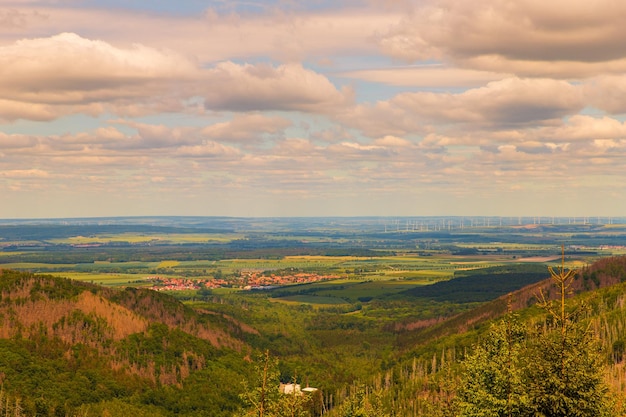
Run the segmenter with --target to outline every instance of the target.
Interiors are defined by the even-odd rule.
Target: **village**
[[[339,279],[339,275],[322,275],[315,273],[311,273],[301,272],[283,275],[275,274],[266,275],[263,271],[258,270],[240,271],[240,275],[231,280],[220,278],[197,279],[177,277],[161,276],[149,276],[144,279],[152,284],[149,288],[158,291],[172,291],[195,290],[222,288],[238,288],[244,290],[258,290],[293,284],[298,284]]]

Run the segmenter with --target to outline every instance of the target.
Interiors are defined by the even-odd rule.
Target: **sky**
[[[317,0],[230,1],[226,0],[1,0],[0,5],[0,218],[34,218],[175,215],[266,217],[295,216],[626,216],[626,2],[619,0]]]

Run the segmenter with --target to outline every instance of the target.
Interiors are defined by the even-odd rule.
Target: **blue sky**
[[[569,1],[430,0],[270,1],[200,1],[8,0],[0,6],[0,218],[147,215],[306,216],[498,215],[505,216],[624,216],[626,206],[626,43],[626,4],[607,0],[597,2]]]

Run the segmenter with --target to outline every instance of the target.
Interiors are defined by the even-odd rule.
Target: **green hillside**
[[[227,416],[240,407],[236,382],[249,366],[243,359],[249,349],[239,337],[245,332],[233,321],[216,314],[200,314],[169,296],[152,291],[133,289],[113,290],[65,279],[4,270],[0,270],[0,376],[4,397],[19,402],[23,415],[51,416],[98,415],[110,408],[111,415],[123,415],[125,410],[141,415]]]
[[[365,382],[354,384],[343,391],[343,404],[330,413],[331,416],[343,416],[360,409],[364,416],[487,416],[495,415],[608,416],[626,416],[625,402],[626,378],[624,372],[626,337],[626,257],[605,258],[573,274],[565,292],[564,321],[572,336],[560,343],[559,335],[559,291],[552,280],[541,281],[433,326],[404,334],[402,345],[407,349],[397,365]],[[578,392],[574,395],[590,407],[587,411],[577,402],[580,412],[565,411],[540,414],[536,411],[526,414],[522,411],[507,413],[505,395],[499,413],[493,412],[493,403],[482,398],[479,407],[468,412],[467,404],[468,392],[478,392],[481,388],[467,383],[475,384],[477,375],[490,375],[489,378],[498,378],[492,369],[498,358],[487,354],[497,346],[501,349],[508,343],[502,336],[513,326],[522,336],[517,347],[525,356],[520,358],[519,373],[534,378],[524,383],[530,386],[542,386],[531,381],[548,381],[553,377],[552,386],[565,393],[570,389],[587,390],[576,384],[576,377],[582,378],[583,386],[593,380],[594,369],[581,370],[575,367],[596,363],[599,374],[598,392],[607,391],[594,397],[586,397]],[[554,374],[543,374],[543,364],[559,368],[558,351],[562,345],[571,348],[569,359],[565,361],[563,376],[554,379]],[[551,407],[557,401],[558,395],[547,396],[550,388],[543,386],[544,391],[535,391],[531,397],[547,397],[546,403]],[[546,295],[547,305],[540,307],[541,294]],[[587,358],[583,365],[576,365],[576,358]],[[557,346],[556,350],[542,350],[541,346]],[[482,357],[483,361],[476,374],[477,359]]]
[[[141,288],[113,288],[44,275],[0,269],[0,409],[25,416],[226,416],[259,415],[255,398],[261,392],[281,406],[265,416],[431,416],[456,415],[467,368],[466,362],[502,323],[502,316],[513,310],[527,346],[535,346],[541,339],[541,329],[547,329],[554,324],[537,304],[539,293],[551,301],[559,296],[551,280],[546,266],[510,266],[458,272],[452,280],[377,296],[381,288],[371,285],[373,299],[361,306],[358,297],[344,305],[289,304],[273,298],[272,291],[201,296],[183,303],[170,295]],[[599,343],[603,376],[612,397],[621,400],[626,384],[623,364],[626,342],[626,257],[603,258],[575,273],[568,289],[567,310],[572,311],[585,304],[576,322],[593,331],[593,343]],[[279,384],[292,381],[319,388],[317,395],[300,402],[277,394]],[[497,296],[526,283],[532,284],[503,296]],[[321,292],[324,285],[310,287]],[[309,287],[297,286],[298,293]]]

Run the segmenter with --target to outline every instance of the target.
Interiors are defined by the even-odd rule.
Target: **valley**
[[[626,222],[572,219],[348,218],[243,219],[231,218],[112,218],[33,222],[0,222],[1,340],[0,374],[5,398],[19,403],[25,415],[147,415],[232,416],[254,411],[247,394],[258,388],[255,370],[265,352],[277,361],[275,385],[292,382],[318,389],[299,414],[341,416],[349,404],[377,409],[380,415],[439,415],[435,411],[457,388],[444,386],[446,372],[457,375],[464,355],[507,310],[515,309],[524,320],[541,321],[536,298],[538,288],[547,288],[548,267],[580,270],[574,289],[593,307],[587,318],[603,336],[607,361],[617,355],[625,337],[621,333],[624,271],[622,255],[626,254]],[[620,362],[612,360],[606,378],[622,393]],[[81,384],[97,391],[97,396],[80,388]]]

